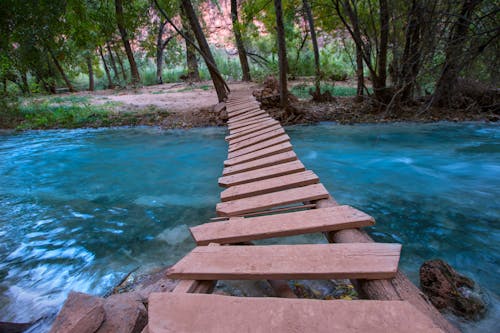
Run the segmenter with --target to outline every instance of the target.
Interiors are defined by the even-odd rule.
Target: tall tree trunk
[[[237,0],[231,0],[231,15],[234,34],[239,57],[242,70],[242,81],[251,81],[250,70],[245,48],[244,45],[240,28],[238,17],[238,7]]]
[[[454,107],[453,99],[457,93],[456,88],[460,72],[463,68],[462,57],[464,52],[463,45],[464,42],[467,38],[469,27],[471,17],[476,7],[482,0],[464,0],[462,4],[461,11],[457,20],[452,28],[452,32],[450,38],[447,43],[446,50],[446,56],[441,75],[437,83],[433,98],[433,105],[445,107]],[[455,105],[460,107],[462,105]]]
[[[106,47],[109,57],[109,58],[111,65],[112,70],[113,68],[114,75],[116,79],[119,79],[118,72],[116,64],[111,47],[109,41],[106,41]]]
[[[70,92],[75,92],[75,90],[64,71],[64,70],[51,49],[49,49],[49,52],[52,59],[56,67],[64,81],[66,85]]]
[[[413,0],[409,15],[405,36],[405,43],[400,73],[398,73],[396,88],[397,91],[401,91],[399,99],[403,102],[410,101],[413,97],[415,81],[420,70],[421,58],[421,29],[424,29],[422,17],[422,9],[419,5],[417,0]]]
[[[357,100],[362,100],[364,92],[364,74],[363,57],[361,48],[357,45],[356,46],[356,65],[357,87]]]
[[[188,81],[193,82],[197,82],[201,80],[199,72],[197,56],[196,55],[196,50],[193,45],[192,45],[187,41],[185,41],[186,51],[187,78]],[[183,32],[189,40],[194,40],[195,38],[189,26],[188,20],[184,13],[182,15],[182,20]]]
[[[95,87],[94,86],[94,76],[92,63],[92,59],[90,55],[88,55],[86,60],[87,64],[89,80],[89,91],[94,91]]]
[[[99,46],[99,53],[101,57],[105,71],[108,81],[108,88],[113,90],[114,86],[109,69],[104,56],[103,51],[101,46]]]
[[[163,84],[162,76],[163,58],[164,50],[172,38],[172,37],[167,38],[164,42],[163,39],[163,35],[165,25],[166,27],[167,21],[162,21],[160,20],[159,22],[157,38],[156,53],[156,75],[157,79],[156,80],[158,84]]]
[[[285,109],[288,105],[287,77],[287,70],[288,66],[286,50],[285,34],[282,13],[282,5],[281,0],[274,0],[274,4],[276,16],[277,36],[278,44],[279,78],[280,100],[280,106]]]
[[[219,102],[224,101],[227,97],[226,84],[219,72],[207,41],[203,33],[202,29],[190,0],[182,0],[181,3],[182,8],[190,24],[192,30],[197,40],[198,44],[208,68],[210,74],[216,91],[218,96]]]
[[[372,78],[374,91],[375,95],[378,100],[385,101],[387,97],[386,91],[387,71],[387,57],[389,34],[389,12],[387,0],[379,0],[380,14],[379,13],[380,31],[380,45],[378,50],[377,59],[377,75]]]
[[[20,77],[21,75],[21,79],[23,88],[23,93],[30,94],[31,94],[28,81],[27,78],[27,73],[23,71],[22,70]]]
[[[128,78],[126,73],[124,65],[122,59],[120,55],[120,48],[118,47],[116,47],[114,48],[116,59],[117,60],[120,67],[121,73],[124,81],[126,82]]]
[[[127,57],[129,62],[132,80],[132,84],[136,85],[140,84],[140,76],[130,43],[124,20],[122,0],[115,0],[116,19],[118,27],[124,46]]]
[[[303,5],[309,26],[314,55],[315,69],[316,73],[315,84],[316,90],[318,94],[321,93],[320,88],[321,74],[319,49],[316,35],[313,16],[308,0],[303,0]]]

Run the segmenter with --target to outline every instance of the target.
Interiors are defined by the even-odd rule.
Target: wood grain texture
[[[379,279],[385,279],[394,277],[397,270],[401,247],[401,244],[375,243],[361,243],[359,244],[321,244],[287,245],[243,246],[236,245],[215,247],[205,246],[198,246],[167,271],[167,277],[175,279],[204,280],[216,280],[297,279],[344,279],[348,278]]]
[[[260,142],[244,148],[233,151],[228,152],[228,159],[234,158],[243,155],[247,154],[263,149],[280,144],[284,142],[290,142],[290,138],[287,134],[283,134],[276,137],[266,140]]]
[[[321,200],[329,195],[327,191],[322,184],[314,184],[307,186],[289,189],[281,191],[259,195],[247,198],[224,202],[217,204],[216,209],[218,216],[236,216],[247,213],[255,212],[266,209],[276,207],[299,203],[309,201]]]
[[[220,177],[218,181],[219,186],[226,187],[242,184],[254,182],[260,180],[271,178],[294,173],[306,170],[305,169],[304,165],[298,160],[294,161],[249,171],[239,173],[227,176]]]
[[[283,153],[269,156],[245,163],[238,164],[234,166],[226,167],[223,170],[223,176],[225,176],[247,171],[253,170],[270,166],[284,163],[296,160],[298,159],[296,155],[293,151],[290,151]]]
[[[148,327],[150,333],[197,333],[270,332],[277,333],[304,332],[327,333],[337,332],[346,333],[437,333],[442,331],[409,303],[402,301],[372,301],[358,300],[354,301],[334,300],[287,299],[264,297],[240,297],[216,295],[190,294],[152,293],[149,298]]]
[[[198,245],[207,245],[212,242],[214,243],[227,244],[251,241],[276,237],[282,237],[310,233],[325,232],[350,228],[356,228],[374,225],[375,221],[372,217],[356,209],[349,206],[338,206],[336,207],[294,212],[281,214],[239,219],[201,224],[190,228],[191,233],[193,237]]]
[[[263,110],[259,109],[253,109],[255,110],[250,110],[241,114],[240,114],[237,116],[230,116],[228,122],[228,124],[231,124],[236,122],[241,121],[245,119],[255,117],[259,115],[266,114],[267,116],[267,112]]]
[[[262,115],[260,116],[253,118],[255,119],[247,120],[243,121],[232,124],[228,124],[228,128],[229,128],[231,134],[233,134],[233,131],[237,129],[244,128],[251,125],[259,123],[261,123],[267,120],[271,120],[272,118],[266,115]]]
[[[245,139],[235,143],[230,142],[228,150],[230,152],[236,151],[240,149],[248,147],[267,140],[280,136],[285,134],[285,130],[281,127],[278,127],[277,129],[262,134],[254,137]]]
[[[266,157],[285,152],[292,151],[293,148],[290,142],[284,142],[284,143],[276,145],[263,149],[247,154],[236,157],[231,159],[227,159],[224,163],[225,166],[233,166],[238,164],[247,162],[252,161]]]
[[[309,170],[300,172],[300,170],[293,173],[289,172],[288,174],[281,176],[275,176],[272,178],[254,181],[247,183],[235,184],[223,191],[220,196],[222,202],[240,199],[283,190],[298,187],[319,183],[319,177]],[[282,164],[274,166],[279,168]],[[259,172],[261,169],[253,170]],[[236,176],[241,174],[235,174]]]
[[[269,132],[279,129],[283,128],[282,127],[279,123],[276,123],[271,126],[260,129],[245,134],[239,135],[232,137],[229,136],[225,138],[229,143],[231,145],[241,142]]]
[[[253,132],[261,130],[267,128],[271,126],[279,125],[279,122],[273,119],[268,119],[270,120],[265,121],[255,124],[242,128],[231,131],[232,134],[225,137],[226,140],[228,141],[234,138],[235,138],[253,133]]]

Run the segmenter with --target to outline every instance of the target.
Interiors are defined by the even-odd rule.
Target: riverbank
[[[162,128],[183,128],[221,126],[225,124],[224,114],[213,108],[219,102],[210,82],[201,82],[195,84],[179,83],[158,85],[135,89],[107,90],[92,92],[83,92],[46,96],[36,96],[9,102],[10,106],[3,106],[4,110],[0,115],[0,128],[22,130],[33,129],[88,128],[127,126],[158,126]],[[302,97],[292,105],[302,116],[286,124],[311,123],[331,121],[343,124],[391,122],[483,121],[492,122],[500,121],[500,113],[496,110],[485,111],[472,107],[468,109],[456,110],[437,108],[426,109],[423,102],[388,112],[376,105],[369,98],[358,103],[353,96],[349,96],[353,91],[353,82],[335,82],[335,90],[338,95],[333,102],[319,103],[309,101],[307,95],[303,93],[308,85],[303,81],[294,81],[290,83],[292,92]],[[230,83],[231,90],[248,90],[249,95],[255,90],[261,88],[256,83]],[[278,110],[270,110],[271,114],[281,112]]]

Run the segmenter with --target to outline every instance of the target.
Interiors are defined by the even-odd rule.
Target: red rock
[[[129,293],[115,294],[105,299],[104,308],[106,315],[106,319],[96,332],[99,333],[141,333],[141,332],[147,324],[147,312],[139,294],[134,292]]]
[[[105,318],[104,304],[104,300],[101,298],[86,294],[77,292],[71,292],[68,296],[49,333],[93,333],[98,329]]]

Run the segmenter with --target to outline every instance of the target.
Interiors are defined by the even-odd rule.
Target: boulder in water
[[[474,281],[458,273],[447,263],[439,259],[425,261],[420,268],[420,283],[422,291],[427,295],[434,306],[440,310],[447,310],[458,316],[473,320],[478,320],[483,316],[486,310],[486,303],[479,294],[478,289]]]

